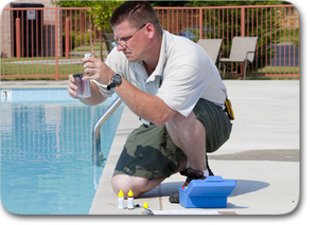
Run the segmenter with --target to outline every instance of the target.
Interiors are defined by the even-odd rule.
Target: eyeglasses
[[[127,41],[128,41],[132,38],[133,38],[134,35],[145,26],[147,25],[145,24],[144,24],[136,30],[131,36],[120,39],[122,40],[118,40],[110,41],[110,43],[115,47],[117,47],[119,45],[123,47],[126,47],[127,45]]]

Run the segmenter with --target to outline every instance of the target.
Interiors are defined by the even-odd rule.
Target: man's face
[[[130,26],[128,22],[126,21],[125,21],[120,24],[115,26],[113,28],[115,39],[119,41],[117,48],[118,51],[122,51],[130,62],[134,62],[138,61],[143,60],[143,55],[145,47],[147,43],[147,39],[145,29],[145,25],[143,25],[139,28],[137,28]]]

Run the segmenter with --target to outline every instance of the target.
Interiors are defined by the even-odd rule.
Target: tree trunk
[[[95,53],[94,51],[93,44],[92,29],[92,23],[91,14],[89,17],[89,26],[90,40],[90,45],[91,53],[92,57],[95,57]]]

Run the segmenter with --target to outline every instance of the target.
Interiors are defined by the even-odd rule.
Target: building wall
[[[55,7],[51,2],[50,0],[15,0],[10,3],[37,3],[42,4],[45,6],[43,7],[49,8],[53,8]]]
[[[12,53],[11,49],[12,45],[12,25],[11,27],[12,22],[11,19],[12,21],[11,15],[12,15],[11,11],[1,11],[0,20],[0,40],[2,44],[0,44],[0,58],[5,57],[11,57],[11,53]],[[4,8],[11,8],[12,4],[11,1],[4,6]],[[0,0],[0,4],[1,8],[3,7],[2,4],[6,1],[4,0]]]
[[[25,3],[34,3],[43,4],[45,10],[39,12],[43,14],[43,21],[41,25],[41,29],[43,29],[43,36],[39,42],[40,44],[39,48],[44,49],[44,53],[41,53],[45,56],[55,56],[55,48],[49,48],[48,46],[55,44],[55,30],[56,24],[55,17],[57,12],[59,16],[61,12],[52,10],[57,7],[51,4],[50,0],[15,0],[6,5],[3,9],[11,8],[12,4]],[[1,21],[0,25],[1,33],[1,58],[14,57],[14,52],[16,52],[16,48],[14,38],[15,28],[13,19],[13,12],[10,10],[2,10],[1,15]],[[59,33],[58,38],[58,49],[59,55],[61,52],[61,32],[57,32]],[[61,27],[60,24],[62,20],[58,20],[58,31]],[[28,37],[29,41],[30,43],[30,37]],[[25,22],[24,20],[20,22]]]

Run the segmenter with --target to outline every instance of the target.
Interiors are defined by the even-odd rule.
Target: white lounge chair
[[[232,41],[232,44],[230,53],[229,58],[220,58],[220,66],[222,62],[224,66],[223,74],[223,78],[225,77],[226,67],[225,63],[231,62],[244,63],[244,75],[243,79],[245,79],[246,73],[247,62],[253,62],[255,57],[256,44],[257,44],[258,37],[234,37]]]
[[[223,40],[221,39],[199,39],[197,43],[199,45],[206,51],[213,61],[215,64],[217,61],[218,57],[222,43]]]

